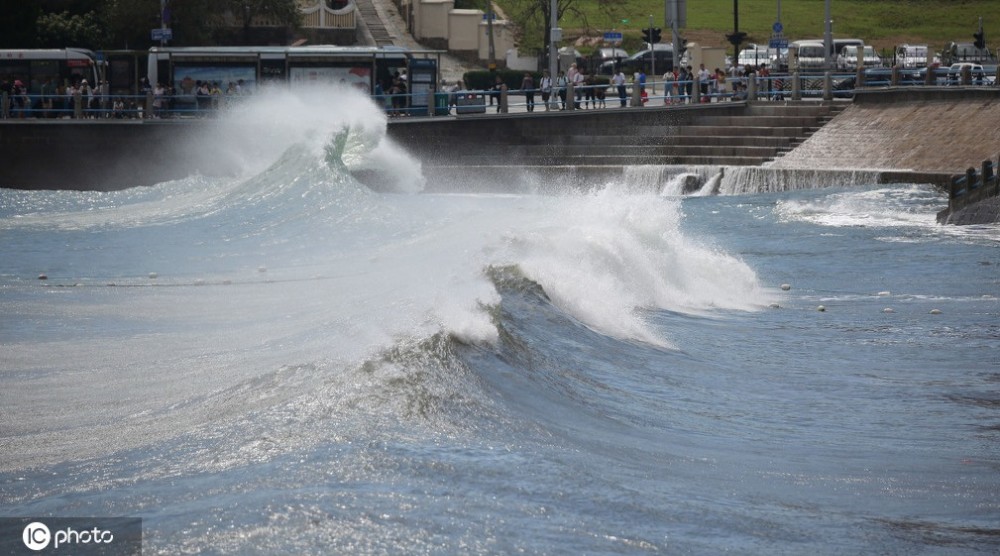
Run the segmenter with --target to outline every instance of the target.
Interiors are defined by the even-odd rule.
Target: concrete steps
[[[418,143],[409,145],[424,161],[424,167],[598,166],[661,165],[714,165],[747,166],[760,165],[785,155],[835,117],[844,108],[830,103],[802,103],[792,104],[763,103],[715,107],[711,110],[667,111],[649,112],[650,118],[640,117],[628,126],[609,125],[588,117],[588,112],[562,114],[545,125],[512,124],[501,131],[486,131],[474,141],[457,141],[444,130],[424,135]]]

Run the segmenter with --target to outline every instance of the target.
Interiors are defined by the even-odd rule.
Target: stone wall
[[[1000,89],[992,88],[902,88],[891,91],[875,91],[859,93],[852,105],[794,150],[776,163],[777,167],[834,169],[853,168],[911,170],[921,172],[963,173],[968,166],[978,167],[984,159],[996,160],[1000,149]]]

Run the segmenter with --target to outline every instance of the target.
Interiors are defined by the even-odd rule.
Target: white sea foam
[[[866,226],[871,227],[905,227],[916,228],[937,226],[936,215],[932,205],[941,202],[941,194],[925,184],[904,186],[842,190],[834,191],[827,195],[808,201],[796,199],[783,199],[778,202],[778,211],[785,219],[806,221],[832,227]]]

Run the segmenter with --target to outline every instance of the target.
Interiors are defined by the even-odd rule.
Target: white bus
[[[149,52],[147,76],[151,86],[161,83],[166,86],[171,85],[180,93],[199,81],[217,83],[224,91],[230,83],[239,84],[243,91],[249,92],[266,83],[287,83],[293,86],[302,83],[348,83],[371,93],[397,72],[408,75],[414,90],[425,84],[434,85],[437,81],[437,70],[441,51],[418,51],[395,47],[321,46],[181,47],[152,47]]]
[[[93,51],[77,48],[68,48],[64,49],[0,49],[0,80],[12,83],[17,80],[22,81],[31,95],[42,94],[42,87],[47,81],[53,88],[72,84],[78,84],[85,79],[92,85],[99,84],[99,65]]]
[[[94,52],[79,48],[68,48],[64,49],[0,49],[0,83],[5,83],[5,92],[20,80],[28,96],[21,105],[21,100],[9,99],[3,108],[9,110],[15,107],[24,115],[50,117],[64,115],[72,111],[64,89],[70,85],[77,86],[86,79],[89,85],[98,87],[103,76],[103,65],[98,62]]]

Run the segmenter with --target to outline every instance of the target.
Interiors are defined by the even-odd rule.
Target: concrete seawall
[[[903,88],[890,91],[868,91],[859,93],[849,107],[797,148],[775,163],[775,167],[809,167],[822,169],[861,168],[906,170],[952,174],[962,174],[968,166],[978,167],[984,159],[995,159],[1000,151],[1000,89],[969,88],[958,92],[954,88]]]
[[[941,185],[948,177],[1000,154],[1000,88],[922,88],[864,91],[838,115],[829,115],[817,125],[816,115],[803,116],[817,107],[817,102],[731,103],[667,108],[654,107],[525,114],[490,114],[456,117],[410,118],[390,121],[387,135],[430,165],[442,166],[462,155],[467,173],[506,156],[499,164],[530,167],[573,167],[583,175],[587,165],[603,174],[616,167],[644,164],[701,164],[759,166],[781,170],[878,170],[881,181],[924,181]],[[0,186],[36,189],[117,189],[184,177],[196,172],[212,175],[237,173],[243,160],[215,146],[227,141],[213,120],[6,120],[0,123]],[[597,156],[588,143],[599,134],[603,145],[609,156]],[[734,133],[734,128],[755,117],[754,131]],[[462,148],[442,149],[443,138]],[[247,128],[236,133],[256,134],[260,131]],[[980,220],[991,210],[975,212]]]

